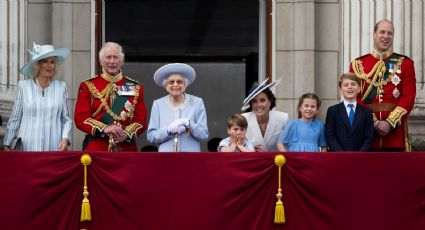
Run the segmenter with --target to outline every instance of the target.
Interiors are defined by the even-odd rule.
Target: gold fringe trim
[[[125,130],[124,131],[129,138],[133,138],[133,136],[137,138],[136,132],[144,126],[138,123],[131,123],[130,125],[126,126]]]
[[[96,120],[92,118],[89,118],[84,121],[84,124],[87,124],[92,126],[92,133],[91,133],[94,137],[96,130],[96,129],[100,131],[103,131],[106,127],[107,125],[100,121]]]
[[[282,224],[285,223],[285,215],[284,208],[282,200],[283,194],[282,196],[281,179],[281,170],[282,166],[286,163],[286,158],[282,155],[276,155],[274,159],[274,163],[279,167],[278,186],[278,192],[276,196],[278,200],[276,203],[274,223],[278,224]]]
[[[401,119],[407,112],[407,110],[399,106],[397,106],[389,115],[386,120],[387,121],[388,121],[393,128],[397,128],[395,127],[399,124],[401,124]]]
[[[90,204],[88,199],[89,191],[88,193],[87,180],[87,166],[88,166],[92,163],[92,159],[90,155],[88,154],[83,154],[80,159],[82,166],[83,164],[84,170],[84,180],[83,197],[84,197],[82,201],[81,214],[80,221],[82,222],[87,221],[91,221],[91,211]]]

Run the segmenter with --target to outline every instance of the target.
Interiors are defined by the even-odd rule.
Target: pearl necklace
[[[170,103],[173,107],[178,107],[182,105],[184,103],[185,99],[185,94],[182,95],[182,100],[181,100],[178,102],[177,103],[174,101],[172,96],[169,97]]]

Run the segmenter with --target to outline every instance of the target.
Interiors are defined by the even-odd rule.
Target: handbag
[[[11,150],[21,150],[23,149],[22,145],[22,141],[21,137],[15,137],[12,141],[10,147]]]

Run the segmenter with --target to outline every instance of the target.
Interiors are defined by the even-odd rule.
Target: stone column
[[[31,49],[34,41],[38,44],[53,44],[55,48],[69,48],[71,51],[71,55],[60,68],[56,77],[65,81],[68,87],[69,104],[70,116],[73,118],[74,107],[79,84],[82,80],[90,77],[94,71],[93,62],[93,55],[92,51],[94,39],[93,21],[95,0],[7,0],[0,1],[0,39],[0,114],[3,118],[3,125],[0,129],[0,141],[2,142],[6,124],[12,108],[15,98],[17,82],[24,77],[19,74],[19,68],[25,64],[32,57],[28,54],[27,49]],[[82,135],[74,126],[72,145],[71,149],[80,150]]]
[[[281,78],[283,79],[277,90],[276,95],[278,99],[277,104],[277,108],[282,111],[288,112],[291,118],[297,118],[297,108],[298,98],[303,94],[309,92],[315,92],[323,101],[318,118],[324,119],[328,105],[333,104],[337,101],[338,95],[337,84],[336,80],[341,68],[339,61],[339,32],[340,26],[338,1],[322,1],[308,0],[304,1],[282,0],[277,0],[275,4],[275,24],[274,28],[276,32],[276,62],[275,66],[276,74],[273,79]]]
[[[0,116],[2,116],[3,124],[0,128],[0,147],[2,146],[2,142],[6,128],[7,121],[10,115],[16,94],[17,84],[22,77],[19,73],[19,68],[24,64],[25,41],[26,13],[26,0],[7,0],[0,2]]]

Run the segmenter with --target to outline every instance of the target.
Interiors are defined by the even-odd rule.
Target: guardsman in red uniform
[[[143,89],[142,85],[134,80],[122,75],[121,68],[124,62],[124,55],[122,51],[122,47],[117,43],[109,42],[104,44],[99,53],[99,59],[103,69],[103,73],[81,83],[76,104],[74,118],[76,126],[86,134],[83,146],[83,150],[108,151],[137,151],[136,140],[146,128],[146,109],[144,104]]]
[[[354,73],[357,77],[361,79],[361,92],[358,98],[359,103],[373,111],[375,132],[372,148],[373,151],[411,151],[410,139],[408,133],[408,129],[407,118],[414,105],[416,93],[416,83],[414,65],[413,61],[409,58],[403,55],[393,53],[392,48],[393,43],[394,27],[391,21],[385,19],[380,21],[375,25],[373,34],[374,44],[374,50],[369,54],[359,57],[351,63],[350,71]]]

